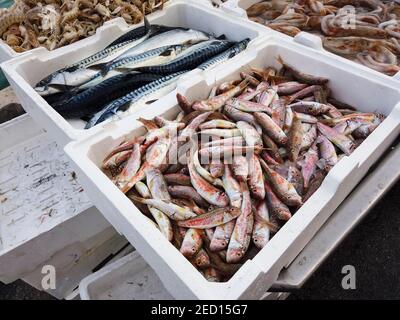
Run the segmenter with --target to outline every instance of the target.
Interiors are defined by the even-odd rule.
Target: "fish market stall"
[[[400,37],[399,30],[400,3],[396,1],[382,1],[378,0],[364,1],[304,1],[282,0],[263,1],[255,0],[230,0],[221,5],[226,12],[243,17],[294,38],[298,41],[312,47],[350,60],[381,73],[398,78],[400,67],[398,60],[400,53],[399,41]]]
[[[393,152],[388,151],[400,133],[400,89],[394,71],[397,67],[392,51],[383,50],[389,39],[375,40],[372,47],[377,55],[371,58],[363,50],[364,66],[326,51],[321,47],[329,34],[335,43],[344,31],[332,23],[342,16],[347,1],[338,1],[337,6],[319,2],[238,2],[256,23],[234,16],[237,6],[231,0],[214,8],[209,1],[143,1],[142,11],[128,11],[139,15],[128,25],[123,11],[112,8],[106,12],[105,4],[121,5],[120,1],[98,2],[95,8],[79,0],[66,2],[57,14],[77,24],[97,14],[107,21],[91,36],[64,46],[61,38],[54,38],[60,49],[49,47],[30,50],[0,65],[27,114],[1,126],[4,135],[15,135],[17,141],[4,139],[0,158],[1,225],[0,242],[4,251],[0,258],[7,262],[1,279],[6,282],[21,278],[39,289],[40,266],[51,261],[60,272],[61,288],[49,292],[57,297],[76,297],[75,285],[82,279],[80,293],[83,299],[121,298],[230,299],[284,299],[287,294],[269,291],[299,287],[398,177],[387,172],[395,165]],[[357,2],[356,30],[393,34],[396,6],[368,0]],[[271,7],[274,15],[304,15],[313,18],[324,34],[322,42],[317,36],[295,29],[290,18],[283,24],[270,21]],[[54,9],[48,4],[40,10],[28,9],[34,22],[40,16],[43,32],[43,13]],[[114,262],[93,273],[93,269],[106,257],[108,251],[112,253]],[[19,266],[7,274],[8,265]],[[369,186],[374,182],[380,183],[378,189]],[[373,26],[377,19],[384,25]],[[22,21],[18,31],[27,26]]]

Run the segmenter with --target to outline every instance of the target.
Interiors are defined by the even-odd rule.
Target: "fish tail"
[[[146,203],[146,199],[144,198],[139,197],[134,195],[129,195],[129,198],[134,201],[140,203],[144,204]]]

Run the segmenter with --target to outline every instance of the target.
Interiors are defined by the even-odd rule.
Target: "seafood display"
[[[359,112],[354,107],[335,99],[329,87],[329,79],[303,73],[277,56],[282,67],[279,71],[269,66],[264,69],[252,68],[246,72],[241,72],[236,79],[215,86],[204,100],[191,101],[186,97],[178,93],[176,97],[180,110],[174,118],[156,117],[152,119],[138,118],[148,132],[139,136],[127,136],[120,144],[109,151],[102,164],[102,170],[116,185],[207,280],[217,282],[228,281],[246,260],[253,258],[317,190],[330,170],[344,157],[350,155],[377,127],[386,117],[374,112]]]
[[[127,1],[117,0],[96,0],[92,1],[84,0],[47,0],[43,1],[25,0],[14,0],[14,4],[8,9],[3,9],[0,13],[0,37],[6,43],[16,52],[24,52],[39,47],[44,47],[51,50],[70,44],[79,40],[95,34],[98,27],[102,26],[104,22],[121,16],[128,24],[135,24],[141,22],[144,16],[157,10],[161,10],[167,0],[131,0]]]
[[[256,3],[247,9],[249,19],[291,36],[295,36],[303,30],[320,36],[325,49],[331,52],[349,59],[383,73],[391,76],[400,71],[400,4],[395,1],[363,0],[352,1],[346,0],[273,0]]]
[[[150,25],[145,17],[145,25],[132,30],[117,39],[107,47],[96,53],[76,63],[55,72],[38,82],[35,87],[35,91],[40,95],[59,113],[67,119],[83,119],[86,123],[85,129],[90,128],[104,121],[109,120],[123,112],[133,112],[160,98],[175,89],[176,83],[180,76],[193,69],[207,70],[233,57],[245,49],[250,40],[246,39],[239,42],[229,41],[223,36],[216,38],[209,34],[196,30],[155,25]]]

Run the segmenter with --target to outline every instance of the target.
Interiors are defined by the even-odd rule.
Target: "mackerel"
[[[232,42],[227,41],[215,40],[210,40],[198,44],[193,46],[187,50],[181,55],[175,59],[168,63],[156,66],[152,66],[136,68],[134,70],[142,72],[150,73],[163,74],[169,74],[175,72],[196,68],[197,66],[232,46]]]
[[[85,128],[86,130],[106,120],[113,115],[115,115],[118,110],[129,103],[129,105],[127,109],[142,99],[157,91],[170,85],[175,83],[179,77],[187,71],[182,71],[161,78],[135,90],[116,100],[109,104],[104,108],[92,116],[92,117],[88,122]]]
[[[204,62],[196,68],[203,70],[205,70],[210,69],[218,64],[228,60],[239,54],[241,52],[245,50],[250,40],[251,39],[247,38],[246,39],[239,42],[227,50],[208,60]]]

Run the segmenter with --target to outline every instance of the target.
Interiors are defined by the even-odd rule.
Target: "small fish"
[[[243,80],[241,83],[230,90],[207,100],[199,101],[195,102],[192,107],[194,110],[205,111],[216,111],[225,105],[227,101],[242,92],[248,85],[248,80]]]
[[[154,207],[148,206],[148,208],[150,212],[155,220],[160,230],[163,234],[168,240],[168,241],[172,241],[173,237],[173,232],[170,220],[169,219],[164,213]],[[144,183],[140,182],[138,182],[135,186],[136,189],[140,196],[144,198],[151,198],[150,190],[147,187]]]
[[[325,177],[323,171],[318,171],[314,176],[314,178],[310,181],[309,186],[307,192],[304,197],[303,200],[305,202],[316,192],[321,185]]]
[[[226,105],[228,106],[244,112],[265,112],[270,115],[272,114],[272,109],[267,105],[255,102],[245,100],[237,98],[234,98],[227,101]]]
[[[231,206],[235,207],[240,208],[241,206],[242,197],[239,184],[235,179],[229,165],[225,164],[224,173],[222,177],[223,186],[229,198],[230,204]]]
[[[196,170],[192,160],[189,160],[188,166],[192,185],[201,196],[203,198],[208,202],[219,207],[225,207],[229,204],[229,200],[226,194],[212,185],[201,176],[199,174]]]
[[[133,146],[132,151],[128,160],[127,163],[122,171],[118,176],[115,182],[116,184],[120,189],[124,187],[137,173],[140,168],[141,164],[141,160],[140,145],[139,143],[135,143]]]
[[[261,112],[256,112],[255,111],[254,116],[257,121],[262,127],[266,132],[268,135],[272,140],[280,145],[284,145],[288,142],[288,138],[281,128],[266,114]]]
[[[204,121],[206,121],[209,116],[210,116],[212,112],[210,110],[209,112],[205,112],[200,114],[191,121],[181,133],[180,136],[183,140],[192,136]]]
[[[296,162],[300,152],[302,146],[303,136],[304,136],[302,124],[299,118],[295,114],[291,128],[288,135],[288,141],[287,145],[289,156],[290,161],[295,162]]]
[[[262,170],[259,159],[254,153],[250,158],[249,161],[249,176],[248,183],[251,193],[256,199],[260,199],[261,200],[265,198],[264,179]]]
[[[302,160],[298,161],[298,165],[300,166],[304,181],[304,188],[307,189],[312,176],[314,175],[319,157],[318,158],[318,153],[315,142],[314,145],[310,147],[310,148],[304,155]]]
[[[200,248],[193,258],[194,263],[198,268],[202,269],[209,268],[210,266],[210,259],[206,251],[202,248]]]
[[[272,112],[271,117],[274,122],[281,128],[283,129],[284,124],[285,120],[286,112],[286,104],[284,100],[279,98],[275,100],[274,100],[271,105]]]
[[[126,180],[124,184],[119,183],[118,186],[122,192],[126,193],[139,181],[143,180],[145,177],[145,173],[148,168],[153,167],[158,168],[163,162],[168,152],[169,147],[171,142],[171,138],[161,138],[155,143],[150,147],[146,155],[146,159],[145,161],[135,175],[131,176],[129,180]]]
[[[146,182],[152,196],[152,198],[166,201],[170,201],[171,197],[169,193],[167,184],[162,173],[159,169],[153,167],[149,167],[145,172],[146,178]]]
[[[283,160],[280,154],[279,149],[275,142],[266,134],[263,134],[262,137],[264,144],[265,147],[268,152],[268,153],[275,161],[279,163],[283,163]]]
[[[192,200],[198,205],[205,208],[208,207],[208,203],[201,197],[193,187],[189,186],[182,186],[176,185],[174,186],[168,186],[168,191],[172,197],[177,198],[184,198]]]
[[[276,88],[271,88],[263,92],[258,96],[257,103],[258,103],[265,106],[265,107],[269,107],[272,102],[277,98],[277,92]],[[267,111],[264,112],[267,112],[270,116],[270,114],[267,108]]]
[[[317,123],[318,129],[321,133],[333,143],[347,155],[349,155],[354,151],[355,147],[355,143],[346,136],[337,132],[333,129],[321,123]]]
[[[210,172],[203,168],[204,167],[200,164],[198,150],[196,150],[193,155],[192,160],[193,158],[193,163],[196,171],[199,175],[207,181],[215,186],[219,186],[222,187],[223,185],[221,179],[217,178],[212,176]]]
[[[262,134],[262,129],[255,119],[253,115],[249,113],[241,111],[235,108],[225,104],[224,109],[225,113],[233,120],[236,121],[244,121],[255,127],[258,132]]]
[[[207,213],[188,220],[182,221],[178,221],[178,226],[189,228],[206,229],[215,227],[229,222],[237,218],[241,213],[240,209],[235,207],[226,207],[224,208],[219,208]]]
[[[179,93],[178,92],[176,96],[177,100],[177,101],[182,110],[186,113],[184,114],[189,114],[193,111],[192,108],[192,107],[188,100],[184,96]]]
[[[283,65],[284,68],[290,71],[294,78],[298,81],[305,84],[314,85],[314,84],[318,85],[322,85],[326,84],[329,80],[330,79],[315,76],[303,73],[299,71],[295,68],[288,64],[284,62],[280,55],[278,58],[278,62]]]
[[[202,130],[200,133],[203,135],[216,136],[226,138],[241,136],[241,133],[239,129],[205,129],[207,130]]]
[[[292,110],[302,113],[304,113],[309,114],[315,116],[326,113],[332,108],[328,105],[327,105],[312,101],[300,101],[290,105],[288,106],[292,108]]]
[[[253,126],[248,123],[244,121],[238,121],[236,124],[238,129],[239,129],[241,134],[245,140],[248,147],[262,148],[263,146],[263,142],[261,136]]]
[[[235,220],[230,221],[230,222],[217,226],[213,235],[210,245],[210,250],[214,252],[219,252],[227,248],[228,245],[235,226]]]
[[[245,181],[240,181],[241,190],[243,195],[243,199],[241,209],[241,213],[237,219],[228,247],[226,259],[228,263],[236,263],[240,261],[244,256],[249,246],[253,229],[254,219],[252,208],[250,192]]]
[[[211,147],[200,149],[198,154],[202,157],[206,158],[210,157],[213,159],[217,159],[222,157],[226,158],[223,160],[229,160],[229,158],[238,154],[248,153],[252,154],[252,153],[261,151],[261,149],[257,147],[247,146],[213,146],[215,147]]]
[[[272,215],[274,215],[279,219],[284,221],[288,221],[292,216],[292,215],[289,209],[276,195],[270,186],[268,182],[265,182],[265,188],[268,206],[269,209]]]
[[[316,139],[318,134],[317,131],[317,127],[316,125],[312,125],[310,129],[306,132],[303,135],[302,141],[301,144],[301,151],[307,150],[314,142]]]
[[[245,157],[241,155],[235,155],[232,160],[232,170],[235,177],[240,181],[246,181],[249,174],[248,169],[249,171],[248,163],[246,157]]]
[[[184,174],[176,173],[171,173],[169,174],[165,174],[164,177],[165,181],[166,179],[167,184],[186,186],[191,186],[190,177]]]
[[[319,135],[317,138],[316,142],[319,147],[320,154],[323,160],[323,168],[327,171],[329,171],[331,167],[333,167],[338,162],[338,158],[334,145],[323,135]]]
[[[148,199],[142,198],[132,195],[128,196],[134,201],[154,207],[162,212],[167,215],[170,219],[178,221],[182,220],[186,220],[198,216],[194,212],[187,208],[179,206],[171,202],[155,199]]]
[[[277,196],[286,204],[290,206],[298,206],[302,205],[302,201],[295,188],[295,187],[279,174],[268,166],[261,158],[260,160],[261,165],[267,177]]]
[[[290,82],[285,82],[278,85],[277,93],[280,95],[290,95],[295,93],[307,87],[309,85],[302,83],[300,83],[296,81],[288,81]]]
[[[202,148],[204,148],[216,146],[241,146],[244,144],[245,140],[240,136],[236,136],[236,137],[221,139],[217,140],[213,140],[204,144],[201,145]]]
[[[335,118],[321,120],[322,123],[328,125],[336,125],[341,123],[345,121],[353,121],[366,124],[374,122],[377,118],[379,121],[379,116],[378,118],[376,114],[372,113],[353,113],[351,114]]]
[[[263,92],[267,90],[270,86],[268,82],[264,81],[261,81],[257,86],[255,90],[250,88],[247,88],[247,92],[242,93],[242,94],[237,97],[240,100],[244,100],[249,101],[253,99],[259,95]],[[243,79],[249,79],[249,76],[247,76]],[[251,81],[250,79],[250,83],[252,83]],[[254,81],[259,81],[257,80],[256,80]]]
[[[253,242],[256,247],[260,249],[264,248],[268,242],[270,238],[270,230],[269,215],[267,206],[265,201],[261,201],[257,207],[256,205],[255,216],[254,214],[255,219],[253,228],[252,237]]]
[[[234,123],[226,120],[219,119],[215,119],[217,120],[211,120],[200,125],[199,128],[200,130],[211,129],[232,129],[237,127],[238,126]]]
[[[203,231],[198,229],[188,229],[184,237],[180,251],[185,257],[190,258],[194,256],[200,249],[203,243],[201,233],[202,235]]]

